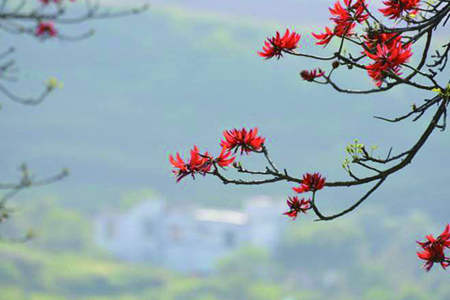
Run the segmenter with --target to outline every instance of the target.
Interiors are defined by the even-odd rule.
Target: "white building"
[[[124,213],[103,213],[96,219],[96,240],[98,245],[110,251],[119,258],[133,262],[147,261],[176,270],[188,272],[208,272],[212,271],[218,259],[245,244],[263,247],[272,250],[277,246],[283,228],[288,220],[281,214],[287,209],[283,200],[275,201],[269,197],[259,196],[248,200],[242,211],[219,210],[200,208],[193,206],[172,206],[159,199],[150,199],[141,203]]]

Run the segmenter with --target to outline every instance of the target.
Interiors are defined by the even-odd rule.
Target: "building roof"
[[[222,210],[204,209],[196,209],[194,212],[194,218],[199,221],[227,223],[237,225],[244,225],[248,223],[248,218],[247,214],[241,212],[233,211]]]

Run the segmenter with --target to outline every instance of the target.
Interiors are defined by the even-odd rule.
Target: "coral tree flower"
[[[322,45],[327,46],[331,40],[335,35],[335,34],[329,27],[325,27],[325,33],[318,34],[312,33],[312,35],[320,41],[316,42],[316,45]]]
[[[388,33],[378,32],[374,31],[376,32],[370,32],[366,35],[364,37],[364,43],[365,49],[371,52],[371,53],[375,53],[376,51],[377,45],[382,44],[386,44],[388,48],[392,48],[396,41],[396,37],[398,36],[398,33]]]
[[[356,25],[356,23],[362,23],[368,19],[368,13],[365,13],[366,5],[364,0],[357,0],[354,4],[352,0],[344,0],[345,7],[343,7],[339,1],[336,2],[333,8],[329,8],[329,10],[332,15],[330,19],[336,24],[333,30],[328,27],[325,28],[325,32],[320,34],[311,33],[315,38],[319,40],[316,44],[326,46],[331,40],[334,36],[343,37],[348,37],[354,34],[352,30]]]
[[[308,70],[303,70],[300,74],[303,80],[312,82],[314,79],[322,77],[325,75],[325,72],[323,71],[319,68],[320,69]]]
[[[413,15],[417,14],[418,9],[420,1],[421,0],[386,0],[388,1],[383,1],[383,4],[387,6],[386,7],[379,10],[384,16],[389,18],[390,19],[397,19],[401,18],[403,14],[413,14]]]
[[[419,258],[426,261],[423,267],[425,268],[427,272],[433,267],[434,263],[440,263],[443,269],[446,269],[450,264],[450,258],[445,256],[444,252],[445,248],[450,248],[450,225],[448,224],[445,229],[439,237],[435,238],[431,235],[426,236],[427,242],[417,242],[423,249],[423,251],[417,252]]]
[[[376,85],[380,86],[390,72],[397,75],[401,75],[400,69],[402,64],[406,63],[412,55],[411,48],[411,44],[403,44],[401,40],[402,36],[398,36],[389,42],[378,44],[375,49],[369,50],[365,50],[365,54],[374,61],[371,65],[366,66],[369,76],[374,80]]]
[[[169,156],[169,160],[172,165],[175,169],[173,171],[176,177],[178,182],[186,176],[190,174],[194,180],[195,178],[195,174],[200,174],[205,176],[207,172],[211,170],[211,156],[206,151],[204,154],[200,154],[199,149],[195,146],[190,152],[191,156],[188,162],[185,162],[180,156],[177,152],[175,159],[172,155]]]
[[[314,173],[312,174],[308,173],[304,175],[303,174],[303,179],[301,185],[297,188],[293,188],[294,191],[298,193],[302,193],[311,191],[314,192],[323,188],[325,183],[326,178],[321,176],[319,173]]]
[[[344,34],[344,31],[348,30],[352,28],[356,25],[354,22],[361,23],[368,19],[368,14],[364,13],[366,5],[364,0],[358,0],[354,5],[351,0],[344,0],[345,8],[341,5],[339,1],[335,3],[334,8],[329,8],[330,13],[334,16],[329,19],[335,22],[338,31]]]
[[[266,59],[269,59],[275,56],[278,59],[283,56],[282,53],[284,51],[291,51],[297,48],[297,45],[301,37],[300,35],[295,32],[290,33],[288,28],[282,38],[280,34],[277,30],[275,37],[269,38],[265,42],[262,52],[258,52],[258,54]]]
[[[36,29],[35,35],[39,37],[53,37],[57,36],[57,31],[54,26],[54,22],[50,21],[48,22],[45,22],[43,21],[39,23]]]
[[[311,207],[311,203],[310,199],[306,200],[303,197],[301,200],[296,196],[292,197],[288,197],[287,204],[290,210],[282,214],[289,216],[295,220],[298,215],[299,212],[306,214],[307,212]]]
[[[221,140],[221,146],[229,151],[235,150],[235,154],[241,147],[241,154],[246,153],[246,154],[257,151],[261,151],[265,140],[266,139],[260,136],[257,136],[258,130],[257,126],[254,128],[248,131],[244,128],[240,130],[235,129],[228,131],[224,131],[223,133],[225,140]]]
[[[220,167],[224,168],[228,166],[234,162],[235,158],[231,152],[225,147],[222,147],[222,150],[220,154],[217,158],[214,159],[214,162],[218,164]]]

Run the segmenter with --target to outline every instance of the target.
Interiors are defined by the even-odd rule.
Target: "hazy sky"
[[[314,22],[319,21],[327,21],[327,7],[333,5],[335,1],[325,0],[317,0],[313,1],[309,0],[245,0],[247,1],[237,0],[218,1],[212,0],[193,0],[189,1],[183,0],[154,0],[150,1],[136,0],[128,0],[126,5],[131,5],[137,3],[150,3],[153,7],[157,9],[161,7],[174,6],[189,10],[195,10],[206,11],[222,15],[231,15],[246,18],[255,18],[284,23],[288,26],[293,24]],[[103,3],[108,3],[112,5],[124,5],[124,1],[120,0],[103,0]],[[382,1],[369,1],[371,7],[377,8],[382,5]]]
[[[69,33],[78,33],[85,29],[97,28],[97,35],[88,40],[74,43],[55,41],[40,42],[25,36],[5,36],[5,44],[17,46],[16,58],[21,70],[19,83],[10,85],[16,92],[27,95],[40,92],[43,80],[55,75],[66,83],[64,89],[56,92],[38,107],[22,107],[3,98],[0,122],[0,133],[3,139],[0,179],[7,182],[17,177],[17,167],[26,160],[38,176],[49,175],[63,167],[69,167],[73,174],[63,182],[22,194],[31,201],[36,194],[56,194],[67,202],[89,206],[98,202],[105,203],[131,190],[152,188],[170,199],[191,200],[198,198],[217,198],[224,202],[229,198],[244,197],[258,193],[285,196],[290,194],[291,185],[285,183],[256,188],[224,186],[215,179],[199,178],[194,181],[188,178],[175,185],[167,155],[180,151],[184,157],[194,144],[217,154],[222,131],[236,127],[258,126],[279,165],[299,176],[305,172],[320,171],[332,180],[347,178],[341,167],[346,145],[356,137],[369,145],[377,144],[381,155],[385,155],[391,146],[400,151],[413,142],[425,126],[424,122],[391,125],[373,119],[373,115],[391,116],[402,113],[421,98],[413,98],[410,91],[400,88],[378,97],[363,97],[338,94],[329,88],[308,84],[300,80],[298,74],[302,69],[327,65],[290,57],[279,60],[265,61],[256,55],[266,37],[295,22],[288,22],[289,14],[328,20],[327,4],[322,2],[276,1],[228,1],[220,6],[207,4],[213,1],[192,1],[192,6],[173,0],[173,6],[157,6],[163,1],[155,1],[154,8],[140,16],[95,22],[76,27],[60,28]],[[445,182],[446,166],[442,163],[450,149],[447,132],[436,132],[411,166],[390,179],[378,194],[388,206],[398,197],[420,206],[424,197],[443,201],[449,190]],[[302,32],[301,49],[309,52],[320,51],[306,35],[312,28],[299,17],[294,28]],[[368,87],[372,84],[365,73],[348,72],[342,69],[339,74],[343,84],[350,86],[356,81]],[[333,191],[326,195],[330,202],[359,195],[347,190]],[[244,157],[244,161],[256,168],[258,158]],[[248,17],[229,18],[234,12]],[[322,6],[321,10],[311,9],[312,4]]]
[[[326,12],[327,6],[332,3],[327,0],[317,0],[313,1],[299,0],[267,0],[263,1],[253,0],[242,1],[238,0],[216,1],[208,0],[196,0],[192,1],[178,0],[154,0],[146,2],[156,9],[163,7],[179,7],[188,10],[193,10],[207,12],[227,16],[235,16],[243,18],[258,19],[265,20],[269,22],[278,22],[285,23],[287,26],[298,23],[312,22],[323,16],[326,21],[326,16],[319,11],[324,8]],[[119,0],[105,0],[104,3],[109,3],[112,5],[123,5],[123,1]],[[141,0],[127,1],[127,5],[131,3],[146,3]]]

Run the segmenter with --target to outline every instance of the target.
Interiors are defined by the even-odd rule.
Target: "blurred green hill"
[[[423,238],[415,232],[418,226],[422,231],[440,233],[441,225],[422,212],[412,210],[402,216],[390,214],[380,207],[370,207],[370,212],[355,214],[348,218],[329,223],[312,221],[310,217],[303,216],[289,225],[279,248],[273,255],[259,248],[243,247],[220,261],[215,274],[182,274],[145,264],[124,263],[116,260],[93,245],[93,234],[91,218],[72,209],[64,208],[53,199],[43,199],[14,217],[7,225],[8,231],[2,230],[3,237],[17,235],[27,228],[32,228],[37,234],[36,239],[24,244],[0,243],[0,280],[0,300],[45,300],[49,299],[72,300],[154,300],[213,300],[272,300],[287,299],[310,300],[322,299],[349,300],[411,300],[447,300],[450,292],[445,271],[436,266],[428,273],[419,268],[421,263],[417,258],[415,240]]]

